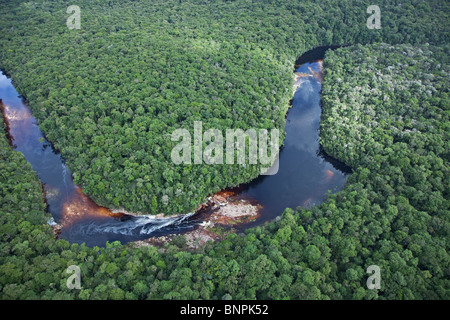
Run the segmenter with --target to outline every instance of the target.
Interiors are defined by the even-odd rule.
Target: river
[[[263,206],[261,213],[261,218],[242,227],[244,228],[259,225],[280,215],[285,208],[308,207],[322,203],[327,196],[329,192],[338,192],[343,186],[351,169],[326,155],[319,145],[319,133],[321,112],[320,95],[323,76],[323,61],[320,59],[315,61],[302,63],[295,71],[296,79],[294,96],[292,100],[292,106],[289,110],[286,119],[284,144],[279,154],[279,169],[276,175],[261,176],[248,184],[239,187],[240,195],[254,199]]]
[[[174,217],[135,216],[114,212],[96,204],[73,183],[72,177],[61,156],[46,139],[27,105],[16,91],[10,79],[2,73],[0,77],[0,94],[3,116],[8,128],[8,132],[11,143],[16,150],[22,152],[37,174],[44,187],[47,209],[53,217],[49,222],[61,225],[59,237],[74,243],[84,243],[89,246],[104,246],[106,242],[119,241],[125,243],[155,236],[186,232],[195,229],[201,222],[205,212],[191,213]],[[311,61],[296,60],[302,63],[295,71],[296,82],[292,106],[287,113],[285,131],[285,140],[279,154],[279,170],[275,175],[261,176],[249,183],[242,185],[235,189],[241,197],[251,199],[263,206],[259,219],[239,226],[240,230],[262,224],[280,215],[285,208],[307,207],[319,204],[325,199],[329,192],[336,192],[342,188],[350,171],[347,167],[328,157],[321,150],[319,142],[319,131],[321,110],[320,101],[321,82],[323,77],[323,68],[321,57],[307,58]]]

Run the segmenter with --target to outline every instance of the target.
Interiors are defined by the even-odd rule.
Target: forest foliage
[[[212,127],[282,127],[291,89],[293,63],[301,53],[318,45],[362,43],[327,52],[322,97],[321,143],[326,152],[354,168],[343,190],[330,196],[322,205],[307,209],[286,209],[280,218],[264,226],[248,230],[244,235],[231,234],[222,242],[208,244],[195,252],[186,250],[182,235],[161,249],[151,246],[135,247],[114,242],[98,249],[54,239],[47,221],[40,182],[21,154],[12,150],[4,136],[0,137],[0,293],[2,299],[423,299],[450,299],[449,214],[449,125],[448,3],[440,1],[379,1],[383,17],[380,31],[365,28],[367,2],[341,1],[236,1],[82,1],[82,30],[68,30],[65,25],[67,2],[1,2],[0,66],[10,74],[19,93],[25,96],[48,139],[62,152],[77,181],[99,203],[145,212],[178,212],[195,206],[210,192],[251,179],[257,172],[256,167],[224,166],[170,167],[170,129],[200,121]],[[380,265],[382,281],[380,290],[368,290],[366,269],[371,265]],[[78,265],[81,269],[82,290],[67,289],[67,266]],[[151,203],[161,195],[179,190],[166,209]]]
[[[378,5],[382,8],[382,29],[374,30],[366,27],[368,1],[254,1],[82,1],[76,2],[80,9],[81,29],[70,30],[66,25],[68,1],[11,1],[1,4],[0,67],[10,73],[19,93],[27,98],[44,134],[62,154],[78,185],[99,204],[132,212],[176,214],[195,209],[209,195],[222,189],[250,181],[260,173],[260,165],[175,165],[171,160],[171,152],[176,143],[169,137],[180,126],[193,132],[194,121],[202,121],[203,129],[215,128],[223,132],[227,129],[279,129],[280,134],[284,132],[285,115],[291,98],[294,62],[302,53],[319,45],[363,43],[382,41],[393,43],[448,43],[448,3],[440,1],[405,1],[380,1]]]

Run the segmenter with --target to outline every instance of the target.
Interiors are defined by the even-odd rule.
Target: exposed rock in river
[[[192,249],[198,248],[209,241],[214,241],[222,239],[230,232],[235,232],[231,226],[252,221],[258,218],[262,207],[261,205],[253,203],[251,200],[243,198],[232,191],[221,191],[208,198],[207,203],[200,205],[196,212],[203,215],[203,222],[192,231],[184,233],[182,236],[185,238],[187,246]],[[172,240],[175,235],[166,235],[168,236],[154,237],[141,241],[134,242],[134,246],[149,245],[156,245],[160,246]]]

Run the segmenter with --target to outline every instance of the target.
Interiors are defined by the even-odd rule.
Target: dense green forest
[[[377,4],[383,9],[381,30],[368,29],[366,25],[368,1],[181,1],[77,1],[80,8],[81,29],[70,30],[66,25],[68,1],[9,1],[2,4],[0,47],[0,67],[11,75],[19,93],[26,97],[43,131],[65,158],[77,184],[99,204],[135,212],[177,214],[194,209],[209,195],[224,188],[247,182],[259,174],[260,165],[174,165],[169,157],[176,142],[171,142],[170,135],[176,128],[183,127],[192,132],[194,121],[202,121],[203,129],[250,128],[283,130],[293,80],[292,69],[295,61],[302,53],[319,45],[361,43],[383,41],[393,43],[445,43],[448,39],[448,3],[440,1],[405,1],[381,1]],[[166,205],[160,200],[164,197],[169,199]]]
[[[93,248],[53,239],[43,201],[41,184],[21,154],[12,150],[3,134],[0,140],[0,220],[0,289],[2,299],[409,299],[450,299],[449,214],[449,124],[448,3],[444,1],[378,1],[382,12],[382,29],[372,31],[366,27],[368,1],[81,1],[81,30],[68,30],[65,24],[67,1],[37,2],[11,1],[1,3],[0,67],[10,74],[19,93],[25,96],[47,137],[64,156],[77,181],[97,202],[134,211],[175,213],[194,208],[207,195],[222,188],[244,182],[257,175],[258,166],[170,166],[170,131],[181,126],[191,130],[193,121],[202,120],[205,126],[217,128],[238,127],[283,128],[291,92],[293,63],[304,51],[323,44],[361,44],[326,52],[322,98],[321,143],[327,153],[351,166],[354,171],[344,189],[328,198],[322,205],[308,209],[286,209],[281,218],[263,227],[247,230],[245,235],[230,234],[227,239],[192,252],[185,249],[182,235],[160,250],[152,246],[109,244],[104,248]],[[68,265],[80,265],[82,290],[69,290],[66,285]],[[368,265],[379,265],[383,282],[379,291],[366,288]],[[164,194],[171,199],[165,208],[158,201]]]

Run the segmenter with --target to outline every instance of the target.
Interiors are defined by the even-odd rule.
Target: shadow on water
[[[317,47],[302,54],[295,62],[294,66],[294,70],[296,70],[302,65],[306,63],[310,63],[315,62],[319,60],[323,60],[325,56],[325,53],[329,50],[334,50],[342,47],[346,47],[350,45],[329,45],[327,46],[323,46]]]

